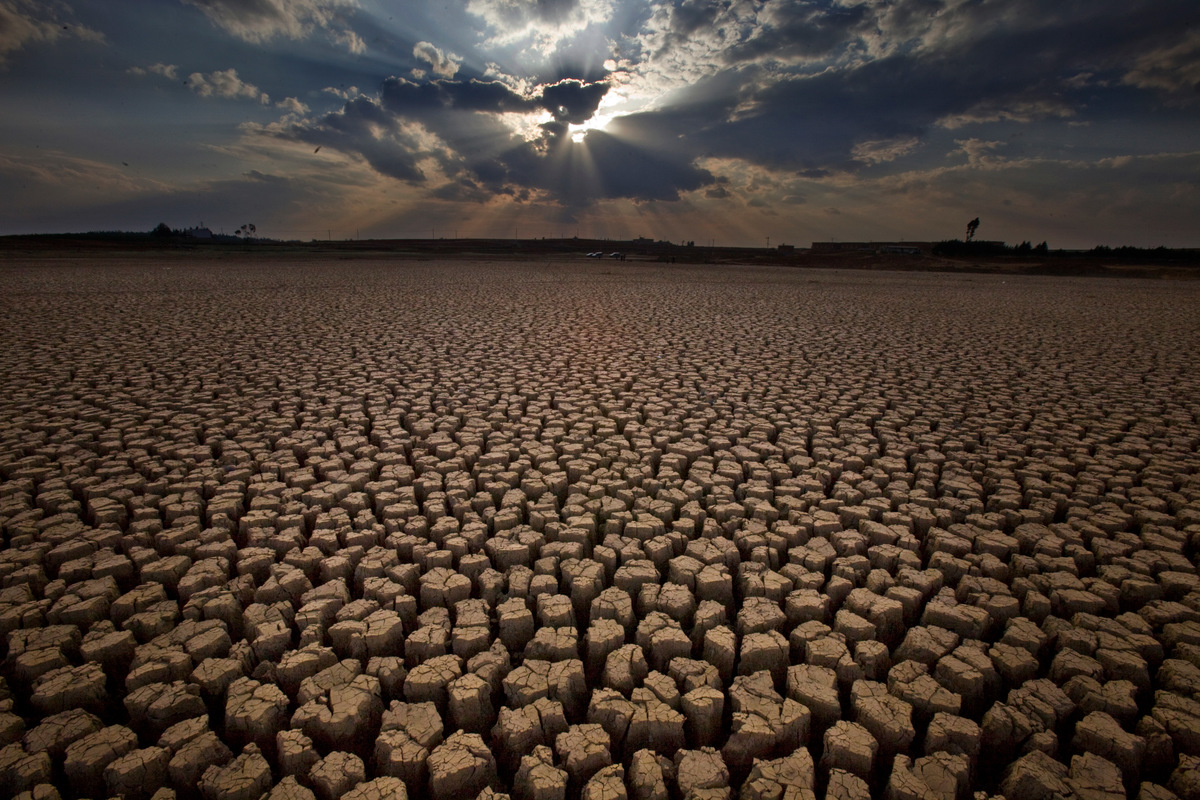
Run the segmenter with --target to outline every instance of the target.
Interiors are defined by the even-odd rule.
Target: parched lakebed
[[[686,266],[566,260],[534,263],[461,261],[12,259],[0,264],[0,787],[26,797],[222,800],[553,798],[895,798],[1200,798],[1200,285],[1162,281]]]

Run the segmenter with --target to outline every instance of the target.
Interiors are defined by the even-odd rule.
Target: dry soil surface
[[[0,264],[0,792],[37,799],[111,797],[195,800],[449,798],[895,798],[1200,798],[1200,286],[1117,280],[585,263],[138,260],[127,264],[62,257]]]

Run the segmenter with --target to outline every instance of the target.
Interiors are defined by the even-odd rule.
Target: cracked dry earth
[[[454,798],[683,800],[888,797],[894,800],[1200,798],[1200,326],[1196,283],[619,265],[351,261],[62,261],[0,264],[0,648],[0,792],[20,797],[191,800]]]

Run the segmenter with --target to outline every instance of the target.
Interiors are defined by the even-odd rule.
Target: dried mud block
[[[172,754],[167,766],[168,774],[171,784],[178,792],[193,792],[200,778],[210,766],[227,764],[233,757],[233,753],[217,735],[206,727],[192,737],[178,743]]]
[[[197,787],[204,800],[258,800],[270,789],[273,783],[269,764],[257,746],[253,744],[247,744],[240,755],[223,765],[213,765],[204,770]]]
[[[163,683],[148,684],[129,693],[123,701],[133,728],[152,739],[157,739],[166,729],[179,722],[195,717],[207,714],[207,709],[200,695],[200,687],[194,684],[178,681],[169,684]]]
[[[407,676],[407,672],[402,658],[398,656],[378,656],[369,658],[366,667],[366,673],[379,681],[384,702],[403,697],[403,684]]]
[[[536,628],[534,616],[523,599],[511,598],[497,606],[496,610],[499,638],[510,651],[519,653],[523,651],[526,644],[533,638]]]
[[[544,627],[537,630],[532,640],[525,647],[525,658],[546,661],[563,661],[571,659],[577,659],[579,655],[578,636],[575,627],[566,627],[554,628]]]
[[[0,779],[5,790],[11,795],[35,790],[39,786],[48,784],[52,776],[52,762],[48,753],[26,754],[18,744],[14,743],[0,749]]]
[[[737,652],[737,641],[735,633],[726,626],[720,625],[707,631],[704,636],[703,645],[703,660],[712,665],[717,669],[723,683],[728,684],[733,678]]]
[[[249,678],[240,678],[232,682],[227,691],[225,707],[225,724],[227,736],[235,743],[254,743],[262,747],[271,747],[278,732],[286,726],[289,699],[277,686],[262,683]]]
[[[666,777],[660,757],[648,750],[639,750],[632,755],[627,773],[627,781],[633,800],[668,800],[668,791]]]
[[[1190,695],[1195,699],[1200,698],[1200,667],[1182,659],[1172,658],[1163,661],[1155,676],[1154,682],[1155,688],[1185,696]],[[1130,681],[1139,689],[1150,689],[1148,677],[1138,674],[1139,679]],[[1106,664],[1106,676],[1111,672]],[[1106,651],[1098,651],[1098,654]]]
[[[1097,711],[1088,714],[1076,724],[1072,745],[1076,752],[1095,754],[1115,764],[1132,783],[1140,773],[1146,749],[1145,740],[1141,737],[1127,733],[1113,717],[1106,713]]]
[[[554,746],[559,762],[565,770],[574,785],[581,786],[598,770],[613,763],[613,759],[610,750],[610,736],[602,725],[591,723],[571,725],[565,732],[557,735]]]
[[[1197,800],[1200,796],[1200,757],[1185,754],[1180,757],[1177,765],[1170,777],[1168,787],[1182,800]]]
[[[1163,786],[1148,782],[1142,782],[1138,788],[1136,796],[1137,800],[1179,800],[1175,793]]]
[[[494,697],[499,697],[502,692],[504,678],[512,671],[512,661],[508,650],[501,642],[495,641],[486,651],[476,654],[467,663],[467,672],[477,675],[486,681]]]
[[[962,698],[942,685],[928,674],[929,668],[924,664],[916,661],[908,660],[896,665],[888,674],[888,692],[911,705],[918,719],[928,721],[934,714],[941,713],[956,715],[962,711]]]
[[[298,697],[308,698],[292,715],[289,727],[301,729],[322,749],[347,748],[365,749],[377,728],[383,709],[379,681],[371,676],[359,673],[358,662],[348,662],[345,669],[339,669],[340,663],[309,680],[315,683],[323,675],[331,675],[330,683],[321,694],[313,696],[317,687],[303,685]]]
[[[1154,706],[1151,713],[1154,719],[1166,730],[1172,741],[1177,752],[1189,755],[1200,756],[1200,702],[1169,692],[1159,691],[1154,693]]]
[[[970,767],[966,756],[941,752],[919,758],[914,762],[904,755],[896,755],[889,778],[887,791],[888,797],[897,800],[955,800],[965,795],[970,786]]]
[[[942,627],[922,625],[922,626],[910,628],[901,643],[893,654],[894,664],[906,660],[913,660],[934,668],[938,661],[946,656],[958,646],[961,640],[960,634]]]
[[[832,769],[830,772],[825,795],[826,800],[870,800],[871,796],[870,788],[866,780],[848,771],[840,769]]]
[[[1156,719],[1152,716],[1144,716],[1138,720],[1134,731],[1135,735],[1139,736],[1146,742],[1144,769],[1148,772],[1167,772],[1176,763],[1176,756],[1173,742],[1166,728]]]
[[[740,800],[769,800],[773,798],[789,798],[793,800],[815,800],[815,771],[811,755],[806,748],[799,748],[789,755],[778,759],[756,761],[742,786],[738,796]]]
[[[874,769],[879,747],[875,739],[867,729],[859,724],[839,719],[825,732],[823,743],[822,768],[832,770],[842,770],[865,779],[869,779]]]
[[[1011,690],[1006,699],[1007,704],[1025,714],[1029,719],[1034,721],[1039,730],[1054,731],[1076,710],[1075,704],[1063,690],[1048,679],[1038,679],[1028,682],[1018,689]]]
[[[104,771],[108,765],[137,748],[137,737],[133,731],[121,725],[112,725],[80,738],[67,747],[63,759],[63,770],[72,788],[80,795],[85,795],[103,784]]]
[[[15,714],[7,711],[0,711],[0,748],[20,741],[25,731],[25,724],[23,719]]]
[[[632,599],[629,593],[615,586],[610,586],[602,591],[591,603],[590,610],[590,619],[594,621],[600,619],[612,619],[625,628],[627,632],[632,632],[636,622]]]
[[[335,652],[342,658],[352,658],[364,661],[371,657],[385,655],[392,655],[401,651],[406,644],[403,633],[404,625],[401,619],[394,611],[379,609],[360,620],[348,620],[337,622],[328,628],[329,639]]]
[[[880,744],[882,753],[888,755],[906,751],[916,737],[912,719],[912,705],[888,693],[885,685],[865,680],[855,682],[851,690],[851,703],[854,713],[854,720],[867,729]]]
[[[278,732],[276,739],[276,759],[279,773],[284,776],[297,776],[306,779],[313,766],[320,760],[320,756],[316,749],[312,740],[301,730],[287,730]]]
[[[565,800],[569,774],[553,765],[553,752],[546,746],[537,746],[531,754],[523,757],[513,781],[513,794],[516,800]]]
[[[641,646],[634,644],[628,644],[619,647],[607,655],[601,677],[601,684],[605,687],[617,690],[628,696],[634,689],[640,686],[650,671]]]
[[[1003,681],[981,643],[979,647],[966,643],[957,648],[948,656],[940,660],[932,671],[935,681],[962,699],[963,708],[969,716],[978,716],[1000,693]]]
[[[754,633],[763,633],[782,630],[787,620],[778,603],[766,597],[747,597],[744,602],[742,608],[738,610],[736,618],[736,631],[742,637]]]
[[[1003,703],[995,703],[984,715],[981,722],[981,751],[985,759],[994,763],[1005,763],[1037,730],[1045,730],[1041,723],[1036,723],[1021,710]]]
[[[1074,755],[1071,760],[1068,782],[1076,797],[1100,800],[1121,800],[1126,794],[1120,769],[1113,763],[1093,753],[1089,752],[1081,755]]]
[[[553,745],[557,736],[568,729],[565,713],[561,703],[542,698],[516,708],[504,707],[500,709],[497,722],[492,731],[492,737],[498,744],[497,750],[502,764],[508,769],[515,770],[519,766],[520,758],[529,753],[538,745]]]
[[[1016,687],[1036,677],[1040,668],[1037,658],[1027,649],[1001,641],[996,643],[989,648],[988,655],[999,674],[1007,686]]]
[[[337,656],[331,648],[310,644],[296,650],[286,652],[281,658],[275,669],[276,678],[281,689],[290,697],[295,697],[303,681],[338,663]]]
[[[458,656],[445,655],[432,658],[409,671],[404,681],[404,697],[409,702],[432,702],[443,712],[448,706],[448,686],[463,675],[463,662]]]
[[[676,657],[690,657],[692,648],[691,641],[683,631],[678,622],[662,612],[656,611],[650,613],[638,624],[635,641],[649,657],[650,667],[665,673],[671,660]]]
[[[31,754],[46,752],[56,761],[61,760],[67,749],[73,742],[98,731],[104,727],[99,717],[81,708],[75,708],[44,717],[38,724],[27,731],[22,738],[24,749]]]
[[[891,658],[887,647],[883,642],[870,640],[856,642],[853,649],[853,661],[860,669],[861,673],[865,679],[870,680],[885,681],[891,666]]]
[[[705,686],[721,691],[723,687],[720,676],[715,667],[705,661],[687,658],[675,658],[670,662],[668,675],[676,682],[680,692],[686,693],[700,687]]]
[[[598,675],[603,669],[610,654],[625,644],[625,628],[613,619],[598,619],[592,621],[585,635],[584,645],[586,670],[589,675]]]
[[[497,780],[496,765],[492,753],[480,736],[476,734],[456,732],[433,750],[428,759],[429,789],[434,800],[449,800],[453,798],[470,797],[478,794]]]
[[[190,677],[190,683],[195,684],[206,699],[214,699],[225,695],[229,686],[234,680],[245,676],[244,666],[237,658],[205,658],[196,666]]]
[[[505,696],[510,707],[520,707],[544,697],[562,703],[568,716],[578,717],[585,711],[589,692],[584,675],[582,661],[574,659],[560,662],[529,660],[511,671],[503,680]]]
[[[593,691],[586,716],[586,722],[601,725],[610,736],[610,750],[618,756],[625,752],[625,741],[636,710],[635,704],[619,692],[612,689],[602,688]]]
[[[389,729],[381,732],[376,739],[373,756],[373,765],[377,774],[391,776],[402,780],[413,794],[424,791],[427,775],[426,769],[430,750],[412,737],[403,729]],[[439,730],[439,743],[441,731]]]
[[[723,692],[708,685],[703,685],[691,690],[682,696],[681,701],[682,712],[686,720],[685,731],[689,745],[696,748],[715,745],[721,735],[725,698]]]
[[[820,732],[841,718],[842,711],[838,690],[836,673],[831,669],[810,664],[800,664],[788,668],[786,693],[788,697],[806,706],[812,714],[814,731]]]
[[[475,674],[469,673],[449,683],[448,688],[448,717],[451,727],[481,734],[490,729],[495,719],[491,696],[491,688],[487,681]]]
[[[738,667],[738,675],[748,675],[761,671],[768,671],[777,683],[783,684],[789,661],[789,643],[778,631],[772,630],[765,633],[751,633],[742,638]]]
[[[155,746],[133,751],[109,763],[104,772],[104,783],[110,795],[120,796],[129,800],[138,800],[149,797],[168,781],[168,765],[171,755],[165,748]]]
[[[633,712],[626,737],[625,745],[626,751],[635,751],[641,749],[651,749],[664,754],[671,753],[685,745],[685,718],[683,714],[664,703],[648,688],[634,690],[632,694]]]
[[[714,791],[728,796],[730,792],[730,773],[719,752],[711,748],[702,748],[698,750],[679,750],[674,757],[677,789],[680,795],[685,798],[703,796],[699,793]]]
[[[756,758],[770,758],[782,753],[789,753],[807,743],[811,724],[811,713],[806,707],[791,699],[780,696],[774,689],[774,683],[769,672],[761,671],[751,675],[736,677],[729,691],[732,713],[731,732],[720,752],[730,768],[739,769],[749,767]]]
[[[361,783],[341,796],[342,800],[408,800],[408,793],[404,782],[397,778],[386,776],[382,776]]]
[[[1005,771],[1000,788],[1005,797],[1029,798],[1029,800],[1052,800],[1056,795],[1067,796],[1073,791],[1068,782],[1069,772],[1067,766],[1040,751],[1033,751],[1022,757],[1008,767]]]
[[[440,607],[451,609],[460,601],[469,599],[471,594],[471,582],[469,578],[445,567],[436,567],[426,572],[420,579],[419,599],[422,608]]]
[[[117,674],[124,670],[133,659],[137,641],[130,631],[102,630],[100,625],[94,625],[91,631],[85,635],[80,647],[81,658],[86,661],[99,663],[108,674]]]
[[[39,713],[52,714],[71,709],[80,708],[102,713],[108,700],[106,685],[107,678],[101,665],[93,661],[77,667],[65,666],[49,671],[35,681],[30,702]]]
[[[623,765],[615,764],[603,768],[590,778],[584,787],[581,796],[581,800],[628,800],[628,793],[625,783],[625,771]]]
[[[318,800],[337,800],[367,779],[365,765],[359,757],[351,753],[343,751],[334,751],[313,765],[308,774],[309,785],[313,788]]]
[[[944,713],[938,713],[933,715],[925,735],[924,744],[925,755],[930,755],[937,752],[944,752],[954,755],[965,755],[973,767],[981,751],[982,732],[980,726],[971,719]]]

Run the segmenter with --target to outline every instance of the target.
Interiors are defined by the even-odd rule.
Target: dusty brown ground
[[[9,696],[0,723],[0,786],[55,785],[64,797],[175,791],[180,797],[337,796],[394,791],[388,775],[407,781],[409,796],[473,797],[487,783],[516,797],[603,796],[772,797],[786,785],[821,796],[953,797],[975,789],[1018,797],[1111,791],[1194,798],[1200,761],[1200,582],[1200,285],[1148,280],[672,265],[540,257],[536,262],[311,258],[86,258],[64,255],[0,261],[0,616]],[[522,740],[513,715],[540,696],[541,724]],[[437,735],[403,726],[428,699]],[[564,672],[559,685],[536,676],[547,663]]]

